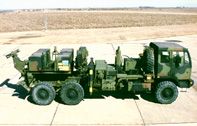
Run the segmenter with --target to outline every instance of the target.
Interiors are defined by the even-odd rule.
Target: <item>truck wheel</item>
[[[173,82],[169,81],[162,81],[164,82],[160,82],[156,88],[156,93],[155,91],[156,97],[156,98],[158,101],[159,102],[163,104],[169,104],[173,102],[177,99],[178,95],[178,91],[177,87]]]
[[[47,105],[49,104],[54,100],[55,96],[55,90],[53,86],[46,82],[41,82],[37,84],[32,88],[31,93],[32,100],[37,104],[40,105]]]
[[[75,82],[69,82],[65,84],[64,84],[61,89],[59,93],[60,93],[60,98],[64,104],[71,105],[75,105],[81,102],[82,99],[83,101],[84,95],[84,91],[81,85]]]
[[[42,84],[46,85],[50,88],[51,88],[53,96],[54,94],[54,98],[55,100],[56,92],[54,88],[50,83],[46,82],[39,82]]]
[[[154,53],[152,48],[146,48],[143,55],[143,63],[144,61],[143,67],[145,68],[143,68],[146,74],[147,73],[153,73],[154,69]]]

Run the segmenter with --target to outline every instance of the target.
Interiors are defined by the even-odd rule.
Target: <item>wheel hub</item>
[[[67,93],[67,97],[70,99],[74,99],[77,98],[77,94],[75,90],[69,90]]]
[[[48,96],[48,95],[47,91],[43,90],[40,90],[38,93],[38,97],[42,99],[46,99]]]
[[[167,99],[168,99],[172,98],[173,94],[173,93],[172,89],[168,88],[166,90],[165,88],[162,92],[162,96]]]

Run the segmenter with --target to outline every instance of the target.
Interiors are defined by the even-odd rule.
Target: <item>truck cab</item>
[[[154,70],[155,68],[155,80],[160,81],[165,80],[169,80],[174,82],[178,87],[183,88],[187,88],[191,87],[194,83],[193,84],[193,80],[191,80],[192,64],[191,58],[188,49],[178,44],[174,43],[165,43],[157,42],[153,43],[154,42],[150,43],[150,47],[154,49],[155,63]]]

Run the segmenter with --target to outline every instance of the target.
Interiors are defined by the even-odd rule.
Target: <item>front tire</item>
[[[60,93],[59,96],[60,94],[60,98],[64,104],[70,105],[74,105],[78,104],[83,100],[84,96],[84,90],[81,85],[75,82],[69,82],[65,84],[64,84],[61,89],[59,93]]]
[[[156,93],[155,91],[157,101],[162,104],[169,104],[173,102],[177,99],[178,95],[178,91],[177,87],[173,82],[169,81],[163,81],[159,83],[156,89]]]
[[[55,96],[55,90],[53,86],[46,82],[41,82],[37,84],[32,88],[31,95],[32,99],[36,104],[41,105],[47,105],[49,104],[54,100]]]

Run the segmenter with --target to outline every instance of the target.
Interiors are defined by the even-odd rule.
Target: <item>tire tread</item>
[[[159,83],[156,88],[155,95],[158,102],[162,104],[169,104],[173,102],[177,99],[178,95],[178,91],[177,87],[173,82],[169,81],[163,81]],[[162,99],[161,95],[160,94],[163,89],[167,87],[170,87],[174,92],[174,96],[169,100]]]

